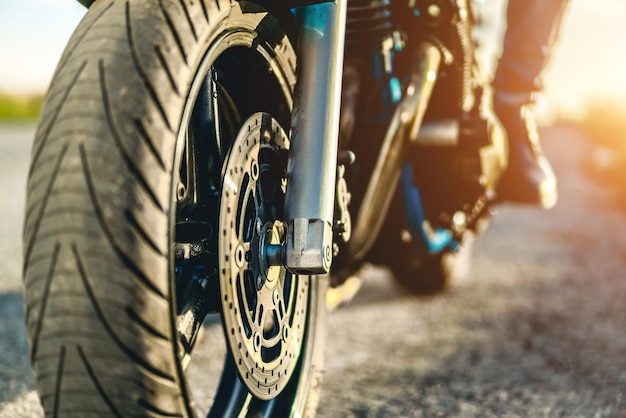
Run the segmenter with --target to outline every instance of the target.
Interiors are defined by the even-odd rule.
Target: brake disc
[[[296,367],[305,331],[308,296],[309,277],[293,275],[278,263],[268,261],[268,248],[277,249],[283,242],[286,234],[283,220],[283,206],[286,183],[287,151],[289,147],[289,140],[277,121],[267,114],[257,112],[245,122],[234,142],[225,169],[219,223],[219,252],[221,297],[224,327],[229,348],[241,379],[253,395],[261,399],[271,399],[282,391]]]

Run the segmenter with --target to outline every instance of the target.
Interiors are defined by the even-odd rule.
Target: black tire
[[[202,367],[192,360],[188,374],[184,366],[202,329],[209,329],[211,320],[222,323],[224,304],[218,277],[225,267],[214,263],[228,257],[220,250],[217,230],[223,220],[219,205],[223,195],[221,180],[241,127],[254,118],[289,129],[291,97],[295,80],[295,52],[275,19],[256,4],[226,0],[200,1],[100,0],[94,3],[76,30],[59,63],[44,104],[33,148],[28,184],[24,238],[24,280],[27,329],[38,392],[47,417],[96,416],[196,416],[199,412],[191,394],[199,385],[216,387],[210,407],[210,416],[306,416],[315,413],[323,363],[326,278],[289,278],[305,295],[301,302],[302,332],[294,362],[281,388],[263,400],[250,394],[232,359],[237,353],[224,354],[222,371],[200,370],[201,383],[189,383],[188,375]],[[207,172],[208,206],[199,208],[196,229],[182,218],[187,167]],[[216,133],[213,148],[203,150],[207,160],[192,162],[185,150],[192,149],[188,138],[203,138]],[[280,177],[285,153],[272,143],[267,172]],[[204,340],[202,354],[229,344],[223,331]],[[268,199],[273,215],[265,214],[269,223],[280,224],[280,196]],[[207,115],[219,121],[219,130],[202,125]],[[289,287],[284,271],[278,277],[283,288]],[[188,275],[189,260],[194,260],[194,273]],[[193,326],[181,325],[184,314]],[[194,249],[182,257],[181,248]],[[217,111],[210,100],[217,96]],[[201,106],[198,97],[209,97]]]
[[[397,242],[392,252],[387,253],[386,263],[392,272],[396,281],[404,288],[413,294],[422,295],[436,294],[444,291],[465,280],[469,271],[473,237],[473,233],[468,233],[460,248],[453,252],[448,250],[434,254],[426,254],[410,242]]]
[[[402,199],[402,191],[398,189],[390,207],[385,223],[369,256],[371,262],[387,266],[391,271],[396,282],[409,292],[418,295],[428,295],[440,293],[465,280],[468,276],[470,267],[473,244],[477,235],[487,227],[489,217],[484,217],[477,225],[477,230],[467,230],[460,245],[455,251],[445,250],[438,253],[430,254],[411,237],[406,224]]]

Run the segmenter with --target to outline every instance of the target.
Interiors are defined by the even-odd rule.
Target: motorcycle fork
[[[287,235],[284,257],[285,267],[294,274],[321,274],[328,273],[332,261],[333,227],[340,107],[347,5],[347,0],[337,0],[303,7],[296,10],[299,32],[297,78],[295,89],[291,128],[291,141],[287,169],[287,187],[285,199],[285,217],[287,221]]]

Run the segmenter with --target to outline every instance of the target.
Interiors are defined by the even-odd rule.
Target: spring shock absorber
[[[472,79],[473,51],[474,47],[471,35],[471,27],[473,18],[470,0],[408,0],[408,5],[412,12],[419,20],[420,24],[431,30],[434,35],[431,39],[444,53],[446,63],[451,65],[454,61],[459,71],[461,86],[461,107],[464,112],[468,112],[474,107],[475,101]]]
[[[465,112],[469,112],[474,107],[475,99],[473,92],[472,77],[473,47],[473,41],[471,37],[471,5],[468,0],[459,0],[457,2],[459,9],[459,15],[456,24],[456,28],[463,54],[462,73],[463,80],[462,97],[462,107]]]

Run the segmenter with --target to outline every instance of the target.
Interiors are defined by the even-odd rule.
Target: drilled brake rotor
[[[286,179],[287,152],[290,142],[279,124],[267,114],[256,113],[246,121],[234,142],[225,168],[220,213],[219,251],[221,298],[225,331],[229,347],[242,380],[253,395],[261,399],[271,399],[282,391],[294,371],[302,345],[308,302],[309,277],[292,275],[282,266],[269,264],[267,254],[268,245],[277,246],[284,241],[283,207]]]

